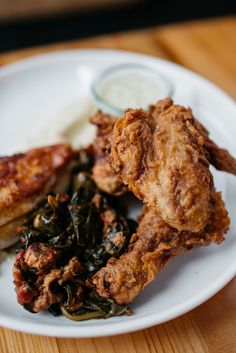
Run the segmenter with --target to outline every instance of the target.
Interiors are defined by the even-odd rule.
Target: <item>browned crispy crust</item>
[[[19,154],[9,157],[2,157],[0,160],[0,227],[15,219],[31,211],[36,205],[45,195],[48,192],[57,184],[59,176],[64,178],[63,172],[71,161],[73,156],[73,150],[67,145],[63,144],[40,148],[33,149],[24,154]]]
[[[171,100],[160,102],[147,113],[140,109],[128,109],[124,116],[116,121],[111,139],[111,146],[110,161],[115,171],[136,196],[152,207],[158,210],[163,220],[179,230],[186,230],[198,232],[206,226],[211,210],[210,195],[213,185],[212,175],[209,169],[208,155],[204,147],[204,138],[195,126],[195,120],[190,109],[177,105],[173,105]]]
[[[201,133],[204,138],[204,144],[205,148],[208,153],[208,157],[209,161],[216,169],[230,173],[236,175],[236,158],[235,158],[225,149],[218,147],[215,142],[211,140],[209,136],[209,132],[206,129],[200,122],[195,119],[195,125],[196,127]]]
[[[110,144],[109,139],[111,135],[113,128],[114,125],[117,118],[99,111],[97,111],[90,119],[91,123],[97,126],[97,134],[93,145],[95,150],[97,160],[98,159],[104,156],[110,148]]]
[[[225,233],[228,229],[230,221],[220,193],[213,191],[211,197],[211,201],[213,206],[209,222],[203,231],[194,234],[188,231],[179,231],[171,227],[161,219],[159,215],[152,209],[145,206],[141,218],[137,231],[132,237],[128,251],[118,259],[113,258],[109,260],[106,266],[96,273],[92,279],[92,282],[100,296],[114,299],[118,303],[131,303],[149,282],[153,281],[162,268],[169,262],[169,260],[183,251],[187,251],[203,245],[208,245],[213,242],[220,244],[223,241]]]
[[[95,137],[93,147],[94,145],[95,164],[93,170],[93,177],[99,188],[104,191],[110,194],[117,195],[124,193],[126,190],[120,179],[113,169],[108,161],[107,155],[111,147],[110,141],[112,134],[113,128],[117,118],[110,116],[99,111],[89,120],[98,127],[96,139]],[[201,134],[204,141],[204,148],[207,159],[210,163],[214,165],[217,169],[226,171],[231,173],[236,174],[236,159],[230,155],[228,151],[219,147],[210,139],[208,131],[192,116],[190,109],[186,109],[190,117],[191,123],[197,131]],[[157,104],[150,106],[148,114],[155,120],[163,113],[173,106],[173,101],[169,98],[157,102]]]
[[[225,149],[219,147],[215,142],[211,140],[208,130],[195,118],[194,119],[193,123],[196,129],[200,132],[204,139],[204,147],[208,154],[208,160],[215,168],[219,170],[228,172],[236,175],[236,159]],[[172,99],[168,98],[157,102],[157,105],[151,105],[149,109],[149,113],[156,118],[163,112],[169,108],[173,105]]]
[[[97,134],[95,139],[93,143],[94,154],[95,160],[94,166],[92,170],[94,180],[98,187],[103,191],[109,194],[118,196],[126,192],[127,189],[116,174],[114,172],[107,158],[107,154],[110,149],[110,139],[115,121],[118,119],[116,118],[98,111],[95,115],[91,117],[90,122],[97,126]]]

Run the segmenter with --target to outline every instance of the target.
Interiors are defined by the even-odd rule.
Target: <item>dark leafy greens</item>
[[[89,297],[84,300],[83,306],[73,313],[69,312],[66,307],[62,304],[60,307],[62,312],[64,316],[72,320],[77,321],[82,321],[90,319],[108,318],[112,316],[119,316],[124,314],[131,315],[131,310],[125,305],[120,305],[116,303],[110,299],[105,299],[100,297],[96,293],[92,292]]]
[[[61,313],[68,318],[77,321],[95,318],[106,318],[117,315],[130,314],[130,311],[126,305],[118,305],[113,300],[101,298],[87,284],[87,280],[103,266],[104,266],[110,257],[119,257],[127,248],[130,238],[136,227],[136,223],[127,219],[118,211],[112,207],[113,200],[97,188],[90,174],[93,161],[90,153],[83,150],[77,156],[78,162],[72,173],[70,186],[66,195],[49,195],[46,200],[31,216],[27,224],[21,229],[22,249],[26,251],[33,243],[42,243],[58,254],[52,268],[47,268],[44,273],[33,270],[23,269],[22,278],[30,287],[39,292],[43,277],[58,269],[61,277],[50,284],[49,290],[60,298],[60,303],[52,304],[48,309],[54,316]],[[81,271],[68,280],[62,278],[61,269],[66,267],[73,257],[78,259],[81,264]],[[33,304],[24,305],[26,309],[32,312]]]

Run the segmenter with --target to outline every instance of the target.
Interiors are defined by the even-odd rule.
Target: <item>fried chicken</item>
[[[236,175],[236,159],[232,156],[230,154],[226,149],[221,148],[217,146],[215,142],[210,139],[209,134],[209,133],[202,124],[200,124],[195,118],[195,125],[199,130],[204,138],[204,146],[206,150],[208,153],[208,157],[209,161],[216,169],[230,173]]]
[[[198,232],[206,226],[211,211],[210,196],[213,182],[206,153],[204,147],[204,139],[194,125],[194,119],[190,110],[179,106],[172,105],[157,116],[147,113],[140,109],[131,109],[126,111],[125,116],[115,123],[111,140],[111,162],[115,172],[119,174],[123,182],[128,185],[131,190],[137,197],[158,210],[162,219],[171,226],[180,230],[186,230]]]
[[[208,154],[208,160],[215,168],[219,170],[228,172],[236,175],[236,159],[226,150],[218,146],[210,139],[208,130],[195,118],[194,118],[193,122],[195,127],[202,135],[204,139],[204,147]],[[173,101],[169,98],[160,101],[155,105],[150,105],[149,112],[154,118],[158,118],[159,115],[173,105]]]
[[[0,162],[0,249],[5,248],[15,241],[15,237],[11,235],[15,233],[16,228],[25,222],[26,218],[25,216],[37,206],[50,191],[63,192],[68,184],[70,176],[70,168],[73,155],[73,152],[68,145],[55,145],[53,146],[33,149],[24,154],[18,154],[11,157],[1,157]]]
[[[114,172],[107,158],[107,154],[110,149],[110,144],[109,140],[111,135],[116,118],[98,111],[92,118],[91,116],[90,122],[97,126],[97,135],[94,141],[93,146],[95,161],[94,166],[92,170],[94,180],[98,187],[103,191],[109,194],[114,195],[120,195],[126,192],[127,189]]]
[[[222,150],[211,141],[205,128],[193,117],[191,109],[187,109],[181,106],[175,105],[171,99],[158,102],[156,106],[151,106],[148,113],[140,109],[128,109],[123,118],[118,119],[114,125],[112,137],[110,138],[111,146],[110,161],[114,170],[135,195],[151,207],[155,208],[166,223],[180,231],[185,230],[196,232],[202,231],[208,222],[212,207],[210,197],[213,186],[213,178],[208,166],[210,162],[219,169],[236,173],[236,161],[226,150]]]
[[[228,230],[230,221],[220,193],[215,191],[213,183],[213,178],[209,169],[209,162],[219,169],[235,173],[236,160],[225,150],[220,149],[209,137],[207,130],[194,118],[190,109],[174,105],[171,99],[166,99],[155,106],[151,106],[148,113],[140,109],[126,111],[124,118],[118,119],[114,126],[112,135],[110,139],[111,145],[110,161],[115,171],[136,196],[146,203],[136,233],[132,236],[128,251],[118,259],[113,258],[108,261],[107,265],[95,274],[91,281],[100,296],[114,299],[118,303],[126,304],[132,302],[147,284],[151,282],[170,259],[182,252],[214,242],[218,244],[224,240],[224,235]],[[225,159],[221,160],[223,155]]]
[[[118,303],[123,304],[132,302],[148,283],[153,281],[162,268],[169,262],[169,260],[183,251],[187,251],[203,245],[208,245],[213,242],[218,244],[223,241],[225,232],[229,229],[229,219],[228,214],[224,206],[224,203],[219,192],[212,191],[211,196],[212,207],[209,221],[204,230],[198,233],[194,233],[187,231],[180,231],[168,225],[153,208],[144,207],[137,231],[132,237],[128,250],[118,259],[113,258],[108,261],[107,265],[96,273],[92,279],[92,283],[100,296],[114,299]]]

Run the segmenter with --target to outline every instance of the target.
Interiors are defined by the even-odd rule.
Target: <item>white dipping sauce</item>
[[[128,70],[125,72],[121,72],[113,75],[100,83],[99,94],[103,101],[116,108],[123,110],[127,109],[128,107],[133,108],[142,108],[146,109],[148,105],[155,102],[160,99],[166,98],[168,94],[168,88],[165,81],[159,75],[148,70]]]

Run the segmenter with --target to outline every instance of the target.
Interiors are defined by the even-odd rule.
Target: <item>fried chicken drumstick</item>
[[[209,163],[213,164],[219,169],[236,173],[236,160],[225,150],[220,149],[211,141],[205,128],[193,117],[191,109],[187,109],[181,106],[174,105],[172,99],[166,99],[151,107],[148,113],[140,109],[128,109],[124,116],[116,121],[110,141],[111,145],[110,161],[115,171],[136,196],[150,206],[155,208],[166,223],[180,231],[185,230],[193,232],[198,232],[204,229],[208,222],[212,210],[211,197],[210,197],[213,187],[213,179],[209,167]]]
[[[113,258],[108,261],[107,265],[97,272],[92,278],[92,282],[100,296],[114,299],[117,303],[124,304],[132,302],[145,286],[153,280],[164,266],[168,263],[170,259],[182,252],[204,245],[209,245],[212,241],[218,244],[223,241],[225,232],[228,230],[229,222],[228,214],[224,206],[224,203],[219,192],[212,191],[211,196],[212,209],[209,221],[206,227],[200,233],[194,233],[187,231],[180,231],[171,227],[161,219],[157,212],[152,208],[144,207],[138,228],[136,233],[132,236],[128,251],[118,259]]]
[[[126,111],[124,118],[116,120],[110,140],[111,148],[109,159],[115,171],[136,196],[145,202],[137,231],[131,239],[128,251],[118,259],[113,258],[108,261],[107,265],[93,276],[92,282],[100,296],[114,299],[118,303],[131,303],[145,286],[152,281],[169,260],[180,253],[204,245],[208,245],[213,242],[220,244],[224,239],[224,235],[228,229],[230,221],[220,193],[215,191],[212,175],[209,169],[210,162],[218,169],[223,170],[236,174],[236,161],[227,151],[220,148],[209,138],[209,133],[193,116],[191,110],[173,104],[170,98],[151,106],[148,114],[139,109]]]

